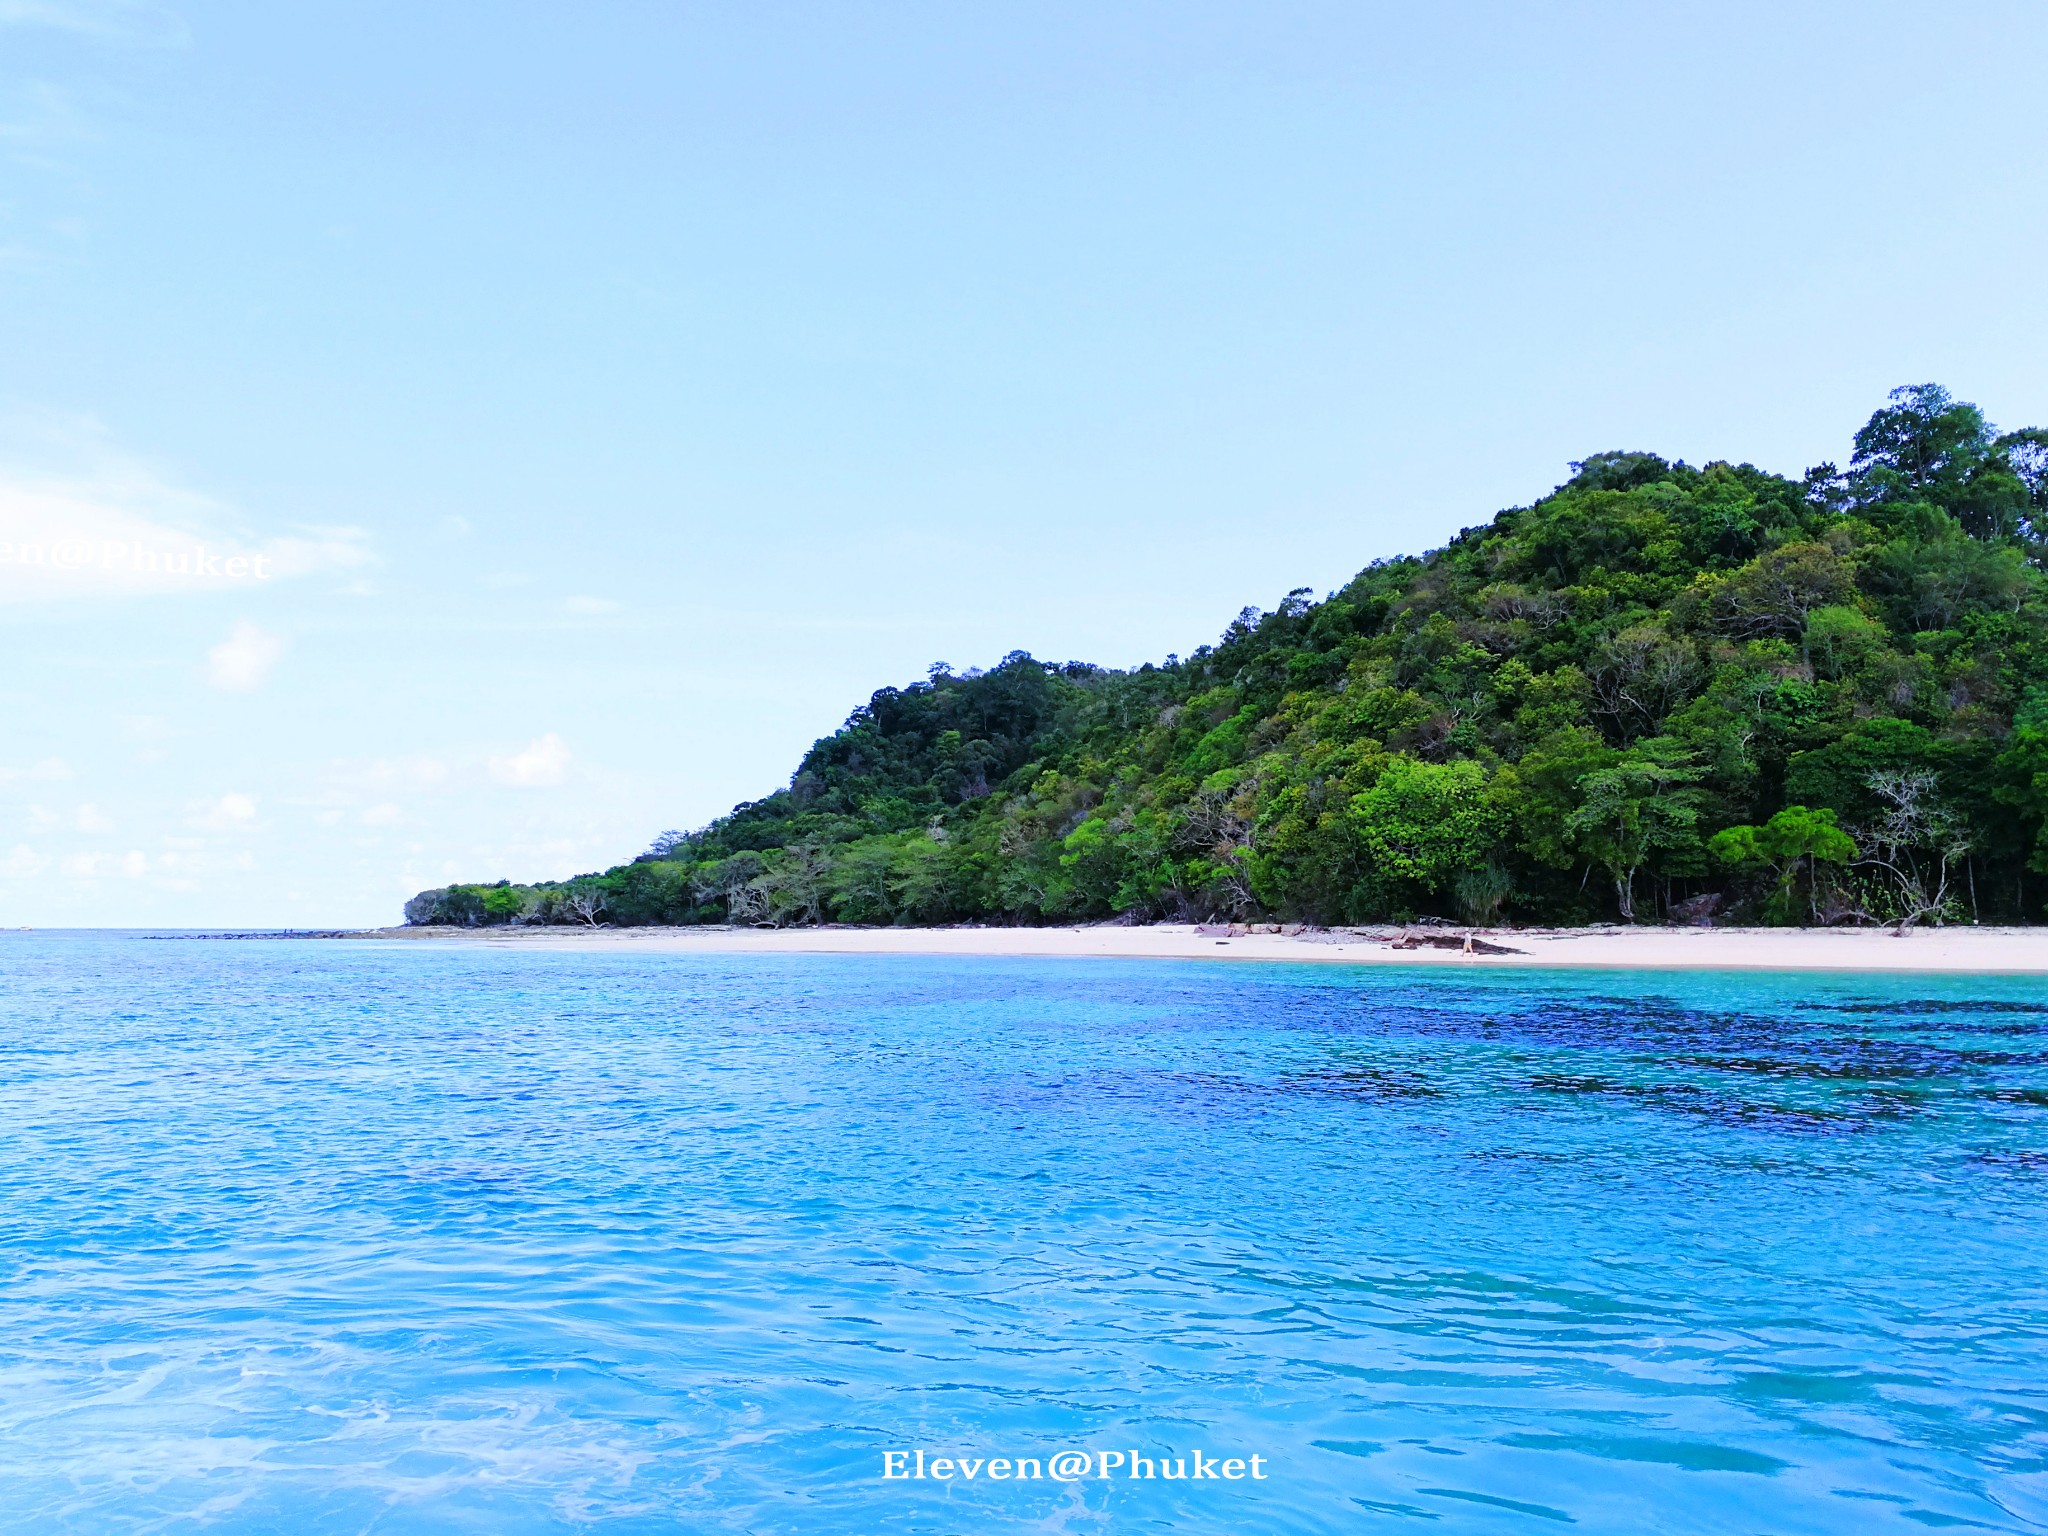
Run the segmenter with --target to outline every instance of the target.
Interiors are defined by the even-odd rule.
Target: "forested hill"
[[[1723,461],[1697,468],[1636,451],[1595,454],[1552,494],[1462,533],[1441,551],[1372,565],[1324,602],[1298,590],[1266,614],[1247,608],[1211,647],[1127,672],[1009,655],[999,666],[883,689],[805,756],[787,787],[609,871],[555,884],[452,885],[407,903],[411,923],[906,923],[1255,918],[1346,924],[1436,913],[1476,921],[2040,921],[2048,881],[2048,432],[1996,432],[1977,409],[1928,384],[1896,391],[1856,437],[1847,471],[1825,463],[1797,481]]]

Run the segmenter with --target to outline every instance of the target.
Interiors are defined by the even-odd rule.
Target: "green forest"
[[[1997,431],[1978,408],[1932,384],[1897,389],[1856,435],[1846,469],[1823,463],[1796,480],[1721,460],[1698,468],[1643,452],[1603,452],[1573,465],[1569,482],[1418,557],[1376,562],[1323,601],[1296,590],[1269,612],[1245,608],[1212,646],[1126,671],[1011,654],[986,671],[934,667],[926,680],[880,691],[805,755],[787,786],[605,872],[554,883],[450,885],[406,903],[414,924],[901,924],[1231,920],[1347,925],[1439,916],[1479,925],[1712,921],[1780,924],[2037,922],[2048,899],[2048,430]]]

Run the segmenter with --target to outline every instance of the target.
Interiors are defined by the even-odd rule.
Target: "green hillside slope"
[[[1343,924],[1435,913],[1478,921],[1668,920],[1708,914],[1778,922],[2040,920],[2048,884],[2048,432],[1996,433],[1976,408],[1931,385],[1898,390],[1856,438],[1848,472],[1824,464],[1798,481],[1720,461],[1699,469],[1644,453],[1597,454],[1551,495],[1471,529],[1430,555],[1375,564],[1321,603],[1297,591],[1267,614],[1247,608],[1212,647],[1128,672],[1009,656],[998,666],[882,690],[805,756],[787,787],[607,872],[553,884],[452,885],[407,903],[411,923],[911,923],[1256,917]]]

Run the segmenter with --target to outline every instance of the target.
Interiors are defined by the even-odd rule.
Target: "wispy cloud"
[[[377,789],[396,787],[408,790],[433,789],[448,783],[453,773],[451,765],[445,760],[430,756],[418,756],[409,758],[374,760],[342,776],[346,781]]]
[[[17,413],[0,423],[0,601],[150,594],[215,594],[262,589],[273,582],[371,562],[366,536],[351,528],[314,527],[265,538],[221,504],[177,485],[150,467],[114,448],[98,423],[86,418]]]
[[[143,0],[0,0],[0,26],[36,27],[67,32],[96,41],[131,46],[177,47],[189,42],[189,31],[182,16],[166,7]]]
[[[546,787],[562,783],[566,777],[572,754],[560,734],[547,733],[516,754],[490,758],[489,769],[492,778],[499,783],[522,787]]]
[[[136,849],[122,855],[94,852],[74,854],[65,858],[60,865],[63,874],[74,879],[96,879],[117,874],[132,879],[142,879],[149,871],[148,855]]]
[[[39,153],[90,137],[87,121],[70,92],[52,82],[33,81],[13,88],[0,108],[0,143],[32,160]]]
[[[211,831],[234,831],[249,828],[257,822],[258,806],[255,798],[247,793],[231,792],[195,807],[189,819],[192,825]]]
[[[246,621],[236,625],[228,638],[208,651],[209,681],[213,687],[227,691],[249,691],[261,686],[285,652],[286,644],[282,638]]]
[[[0,768],[0,786],[16,782],[52,782],[66,780],[72,776],[70,767],[62,758],[48,757],[22,768]]]

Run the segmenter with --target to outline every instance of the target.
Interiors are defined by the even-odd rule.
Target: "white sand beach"
[[[1872,929],[1609,928],[1516,930],[1439,928],[1276,931],[1269,925],[1063,926],[1059,927],[866,928],[835,926],[776,929],[726,928],[399,928],[365,931],[350,938],[464,943],[516,949],[630,949],[652,953],[812,953],[1140,959],[1203,959],[1389,965],[1570,967],[1574,968],[2048,974],[2048,928],[1955,927],[1914,929],[1903,935]]]

